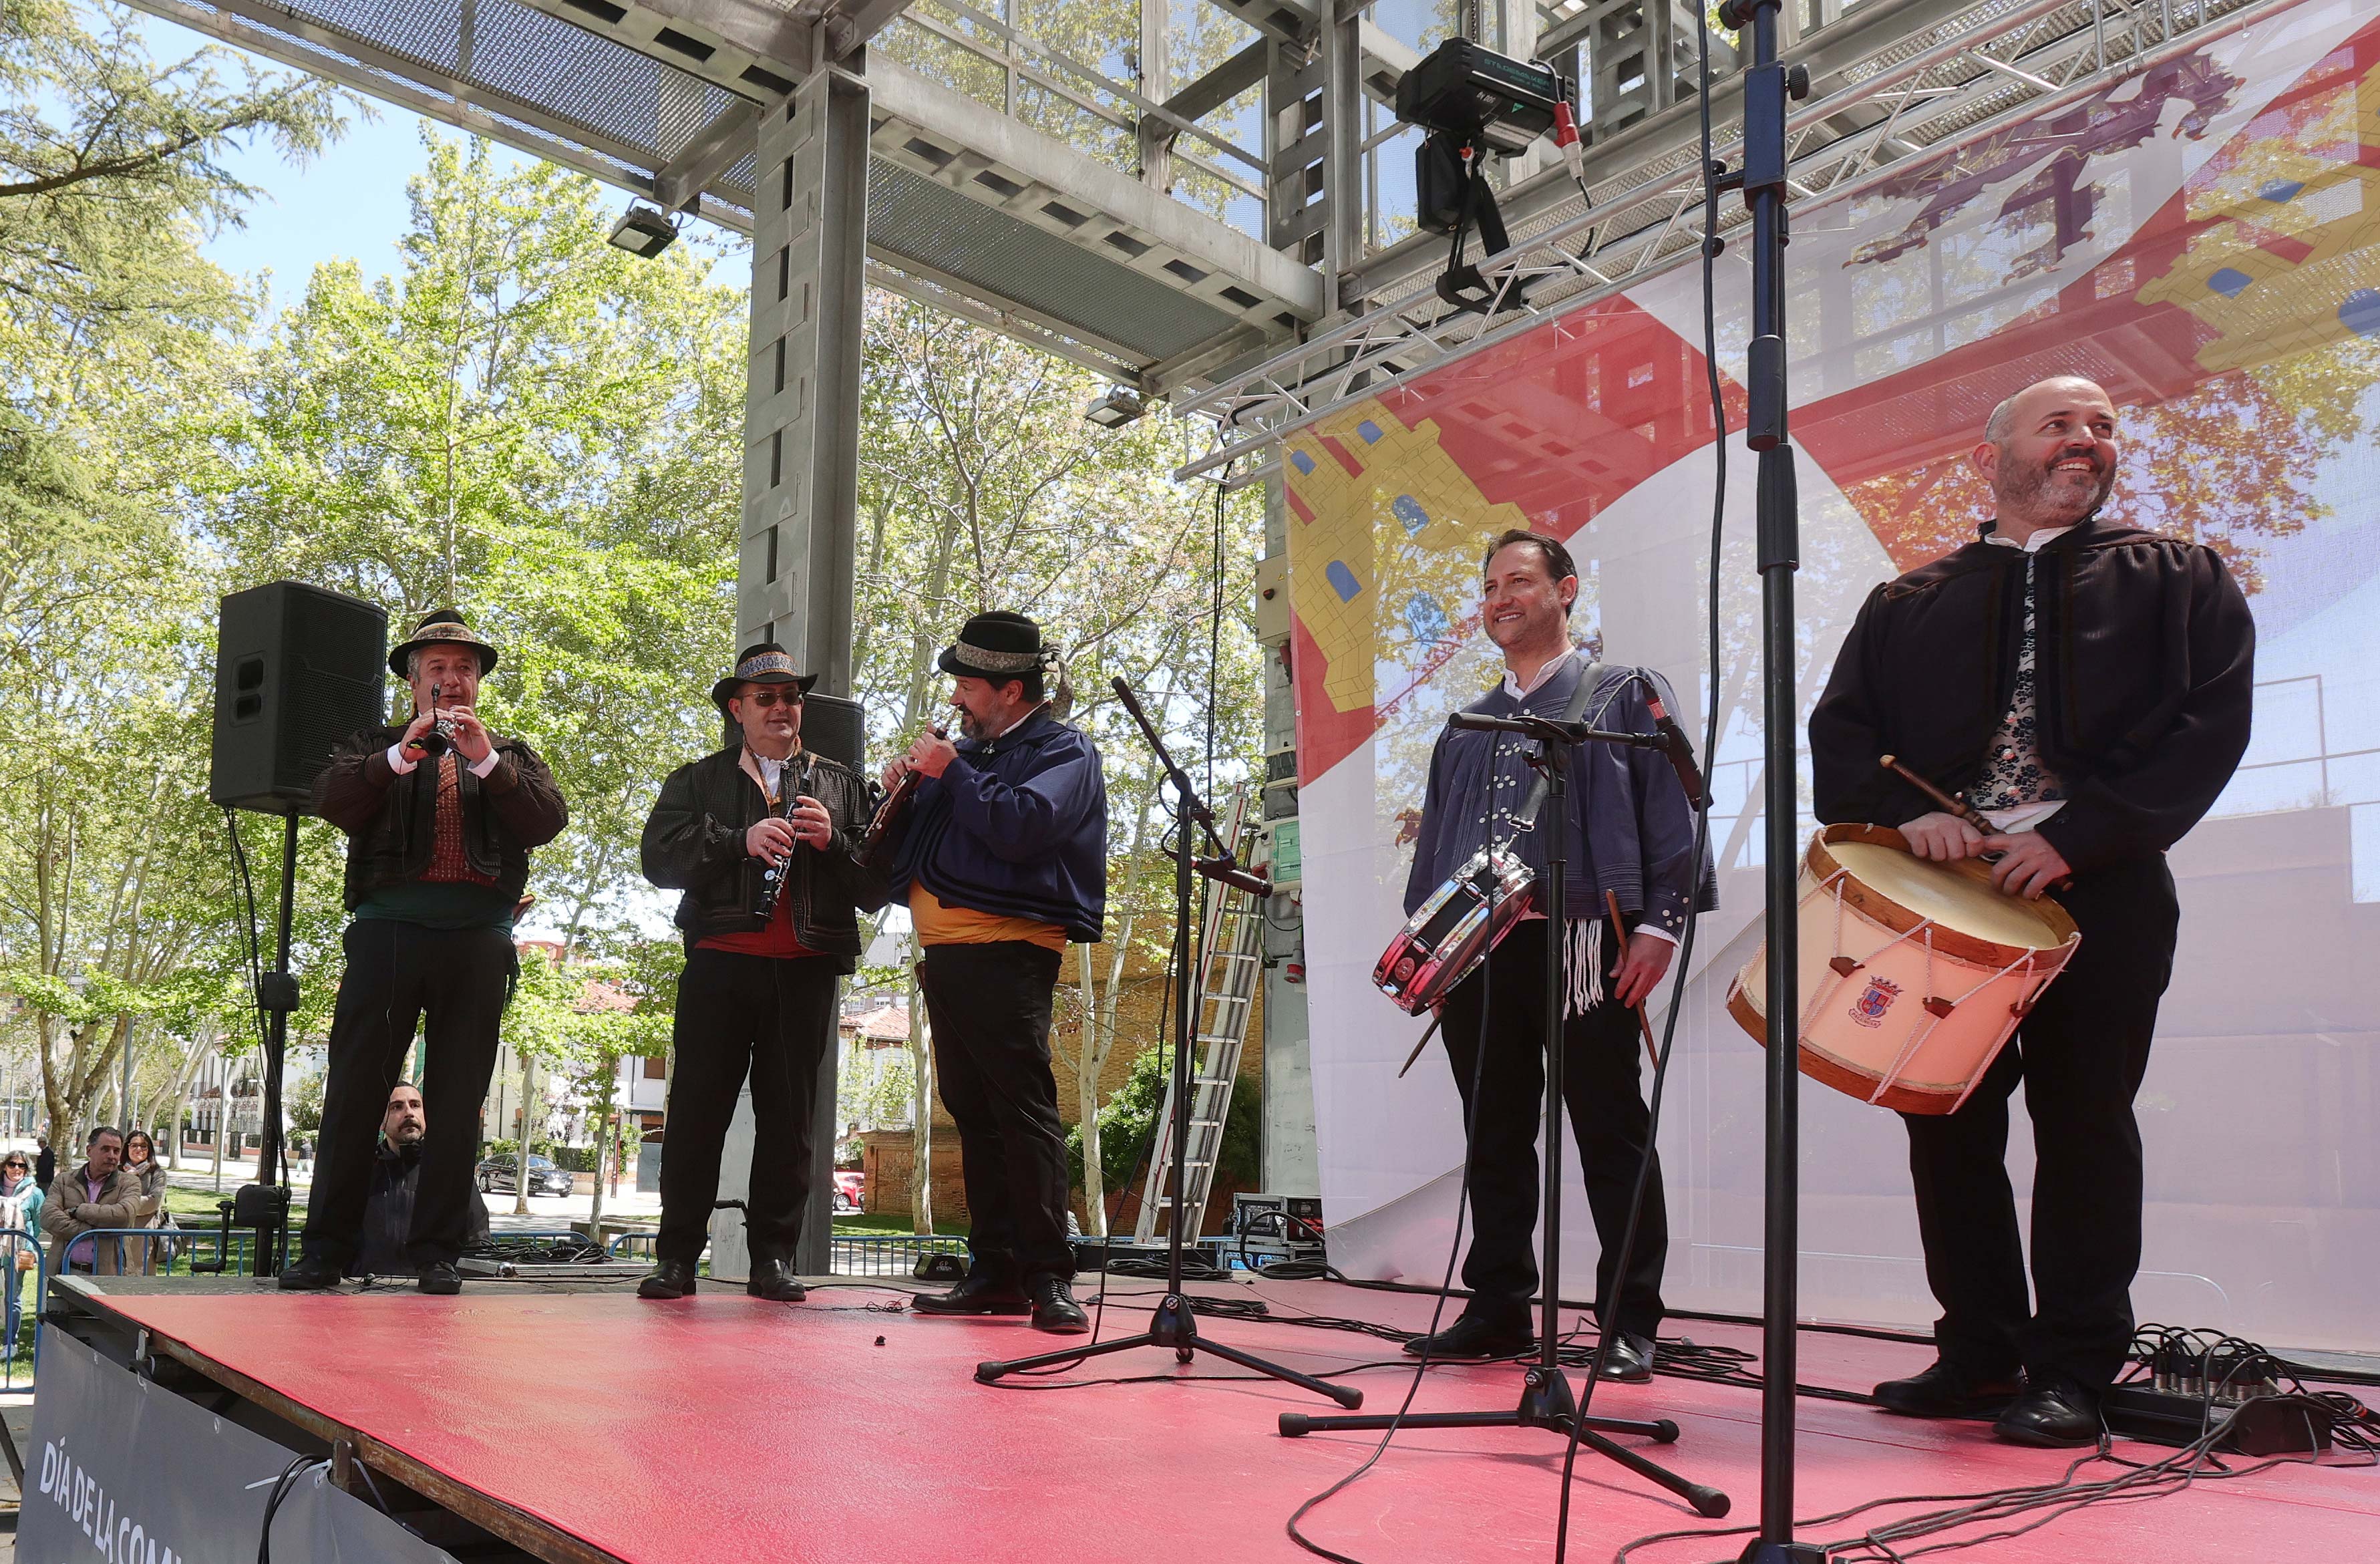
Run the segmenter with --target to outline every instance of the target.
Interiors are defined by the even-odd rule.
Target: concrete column
[[[820,692],[847,696],[851,692],[868,98],[856,53],[841,68],[814,70],[788,99],[765,110],[757,129],[758,200],[754,219],[744,490],[737,593],[738,646],[773,637],[819,676]],[[794,1267],[805,1275],[828,1269],[838,1049],[831,1043],[820,1064],[811,1199]],[[721,1199],[744,1199],[755,1148],[748,1088],[738,1103],[722,1159]],[[743,1213],[723,1209],[711,1222],[711,1273],[722,1280],[741,1280],[749,1273]]]

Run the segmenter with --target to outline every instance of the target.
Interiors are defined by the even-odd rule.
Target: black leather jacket
[[[433,844],[438,767],[427,759],[403,777],[394,773],[385,752],[403,734],[404,727],[378,725],[358,731],[339,745],[313,786],[313,810],[349,836],[345,879],[345,904],[352,911],[372,890],[419,877],[428,868]],[[567,806],[550,771],[528,746],[515,738],[493,737],[498,764],[484,780],[463,769],[459,780],[465,855],[475,871],[491,876],[503,894],[517,899],[527,883],[529,851],[552,840],[567,823]]]
[[[740,743],[681,767],[666,779],[641,836],[643,872],[655,886],[684,891],[674,919],[690,946],[709,935],[759,931],[766,924],[753,910],[766,866],[747,853],[745,835],[769,810],[764,794],[740,765]],[[859,868],[853,855],[873,811],[869,784],[856,772],[823,757],[816,757],[807,790],[828,808],[836,834],[828,848],[795,847],[786,897],[795,937],[806,949],[835,960],[841,972],[854,971],[861,948],[855,908],[881,906],[884,892],[879,880]]]

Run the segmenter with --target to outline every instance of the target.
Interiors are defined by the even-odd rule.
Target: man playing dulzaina
[[[1050,1047],[1052,993],[1066,942],[1097,942],[1103,927],[1108,819],[1100,758],[1088,738],[1051,711],[1060,658],[1028,617],[994,612],[970,618],[939,664],[955,679],[951,698],[963,736],[958,744],[929,732],[884,773],[888,787],[911,768],[926,776],[893,840],[892,895],[907,902],[920,952],[917,971],[932,1026],[936,1081],[959,1132],[970,1225],[970,1275],[949,1293],[919,1295],[912,1306],[922,1315],[1031,1315],[1035,1328],[1065,1335],[1087,1330],[1087,1317],[1072,1297],[1073,1257],[1066,1232],[1068,1177]]]
[[[1690,913],[1716,906],[1716,882],[1706,855],[1696,865],[1693,810],[1664,758],[1651,752],[1587,743],[1570,748],[1566,929],[1550,930],[1543,915],[1529,914],[1443,1002],[1441,1036],[1470,1120],[1469,1186],[1475,1229],[1463,1276],[1472,1295],[1454,1325],[1405,1349],[1435,1358],[1487,1358],[1522,1352],[1533,1344],[1528,1303],[1539,1281],[1533,1245],[1540,1199],[1536,1142],[1543,1117],[1546,941],[1560,940],[1566,961],[1563,1091],[1599,1245],[1594,1308],[1600,1328],[1614,1333],[1604,1376],[1638,1383],[1651,1376],[1668,1238],[1664,1189],[1639,1083],[1637,1007],[1667,971]],[[1571,642],[1567,623],[1580,587],[1569,551],[1557,539],[1515,528],[1493,540],[1483,564],[1482,620],[1506,667],[1499,686],[1465,709],[1488,715],[1560,718],[1584,678],[1597,680],[1584,711],[1590,727],[1651,732],[1644,679],[1671,697],[1649,671],[1592,662]],[[1515,824],[1533,776],[1524,756],[1531,746],[1490,733],[1449,728],[1436,742],[1405,903],[1408,915],[1492,837],[1509,844],[1542,882],[1549,871],[1542,834]],[[1650,1158],[1644,1207],[1628,1274],[1616,1271],[1639,1168]],[[1606,893],[1616,896],[1630,927],[1624,943],[1609,927]]]

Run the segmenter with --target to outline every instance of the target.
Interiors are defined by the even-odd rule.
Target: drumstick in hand
[[[1615,892],[1607,890],[1605,894],[1608,910],[1623,956],[1629,936],[1620,903]],[[1638,1020],[1648,1056],[1658,1070],[1659,1062],[1658,1045],[1642,1002],[1631,1008]]]
[[[1436,1034],[1442,1017],[1442,1012],[1434,1012],[1431,1023],[1415,1046],[1398,1073],[1397,1079],[1402,1079],[1429,1040]]]
[[[1985,834],[1996,834],[1998,829],[1984,815],[1964,800],[1944,793],[1924,778],[1900,763],[1894,755],[1880,756],[1879,764],[1916,788],[1943,810]],[[2064,877],[2053,882],[2047,889],[2061,891],[2071,889],[2071,877]],[[1999,855],[1990,855],[1987,861],[1997,861]]]

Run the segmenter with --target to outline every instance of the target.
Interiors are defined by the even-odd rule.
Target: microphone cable
[[[1492,988],[1488,979],[1494,947],[1491,941],[1475,976],[1481,984],[1481,1010],[1470,1089],[1464,1101],[1463,1143],[1455,1220],[1442,1278],[1426,1336],[1437,1336],[1463,1247],[1468,1203],[1474,1134],[1492,1014]],[[1362,1478],[1383,1458],[1414,1402],[1431,1362],[1427,1349],[1419,1354],[1402,1400],[1376,1447],[1358,1467],[1305,1500],[1286,1522],[1286,1534],[1300,1548],[1338,1564],[1365,1564],[1362,1560],[1322,1546],[1300,1532],[1298,1524],[1307,1514]],[[1494,872],[1494,818],[1492,808],[1483,821],[1483,850],[1488,855],[1489,872],[1486,927],[1492,941],[1500,879]],[[1492,791],[1504,744],[1501,734],[1492,736],[1488,769],[1488,788]]]
[[[1706,584],[1706,653],[1708,684],[1704,740],[1704,757],[1715,759],[1721,646],[1720,587],[1727,485],[1727,418],[1718,358],[1715,263],[1722,246],[1718,234],[1718,192],[1714,166],[1709,92],[1709,20],[1698,13],[1698,106],[1706,229],[1701,249],[1704,358],[1714,432],[1715,473]],[[1703,867],[1708,845],[1711,796],[1706,782],[1695,823],[1685,922],[1670,987],[1670,1001],[1649,1091],[1645,1144],[1613,1274],[1613,1312],[1637,1241],[1644,1201],[1657,1157],[1661,1110],[1698,927]],[[1558,1505],[1554,1564],[1565,1564],[1573,1467],[1594,1395],[1620,1331],[1612,1322],[1599,1319],[1597,1349],[1578,1399],[1564,1455]],[[1558,1295],[1559,1279],[1548,1277],[1544,1284]]]

